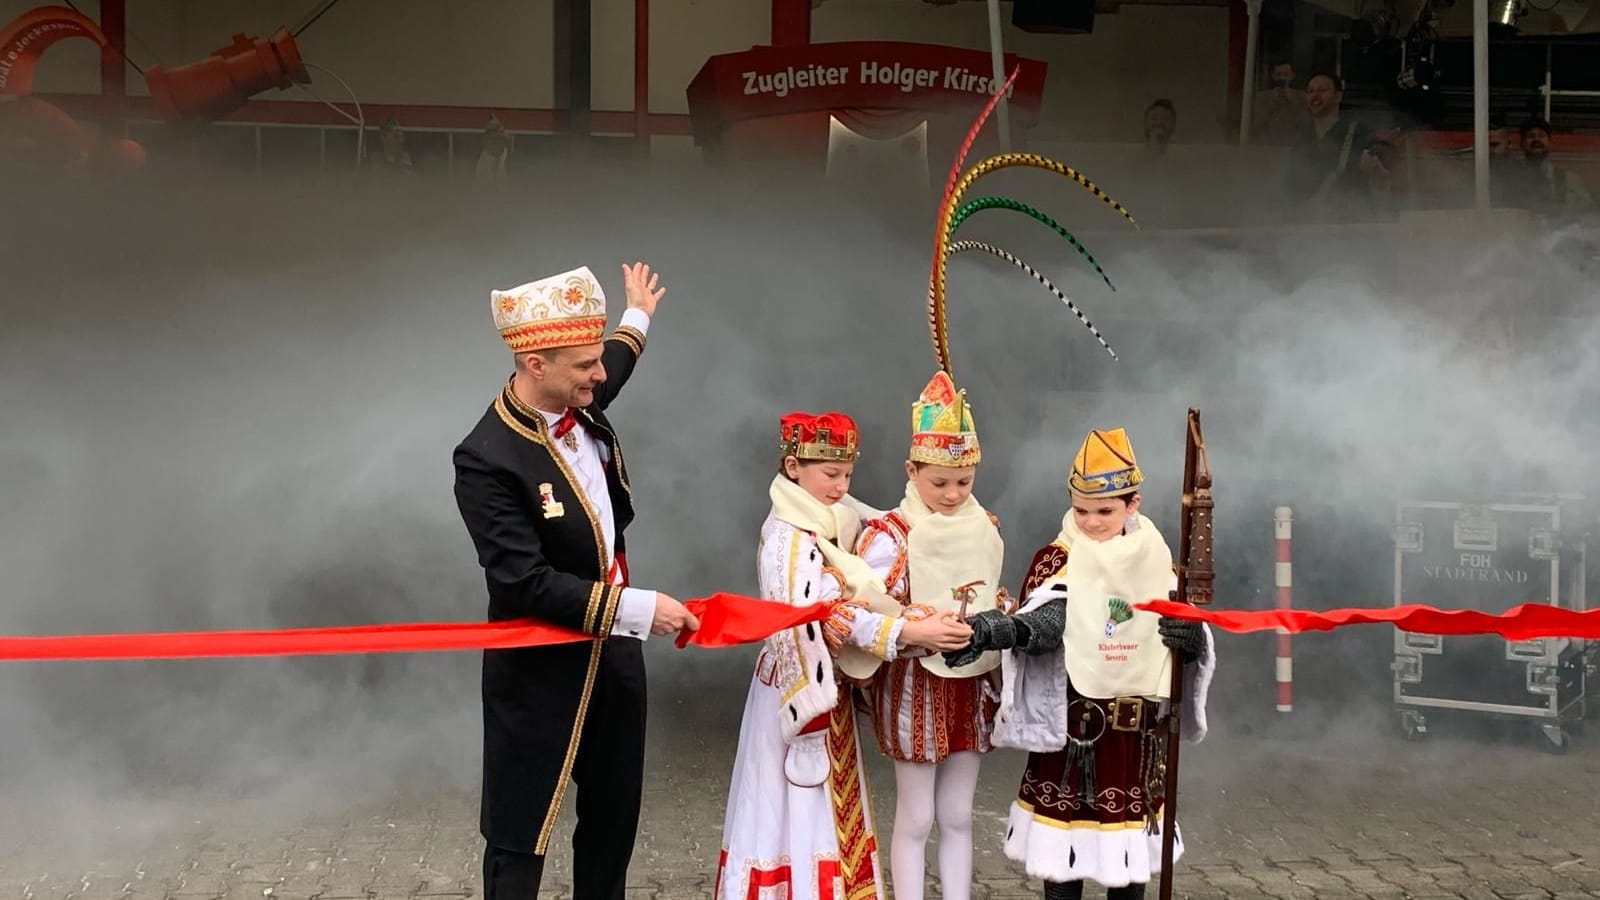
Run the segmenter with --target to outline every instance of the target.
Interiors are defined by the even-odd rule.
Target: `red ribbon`
[[[729,594],[719,593],[706,598],[696,598],[685,601],[684,605],[699,620],[700,628],[694,632],[680,632],[675,642],[680,649],[690,643],[706,647],[719,647],[758,641],[787,628],[826,619],[832,610],[832,603],[820,603],[799,607]]]
[[[1316,612],[1288,609],[1250,610],[1212,610],[1165,600],[1151,600],[1134,606],[1169,617],[1206,622],[1231,632],[1240,633],[1282,628],[1292,633],[1330,630],[1348,625],[1388,623],[1408,632],[1445,635],[1495,634],[1510,640],[1558,637],[1600,639],[1600,610],[1576,611],[1545,604],[1520,604],[1497,616],[1471,609],[1441,609],[1416,604],[1374,608],[1342,608]]]
[[[143,633],[23,637],[0,637],[0,660],[156,659],[503,649],[551,645],[593,640],[591,635],[528,619],[473,623],[423,623],[238,631]],[[700,621],[699,630],[678,634],[676,646],[726,647],[758,641],[786,628],[827,618],[831,605],[822,603],[799,607],[722,592],[684,602]]]

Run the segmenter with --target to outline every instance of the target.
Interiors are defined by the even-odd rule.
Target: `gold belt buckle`
[[[1135,697],[1120,697],[1112,701],[1111,717],[1112,721],[1111,726],[1113,730],[1124,732],[1139,732],[1143,717],[1143,698]]]

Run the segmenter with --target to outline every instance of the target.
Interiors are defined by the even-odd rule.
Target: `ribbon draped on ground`
[[[1469,609],[1441,609],[1416,604],[1371,608],[1342,608],[1316,612],[1290,609],[1248,610],[1213,610],[1165,600],[1155,600],[1137,604],[1135,608],[1174,618],[1206,622],[1229,632],[1242,633],[1281,628],[1289,632],[1324,631],[1355,624],[1389,624],[1408,632],[1444,635],[1494,634],[1510,640],[1563,637],[1568,638],[1600,639],[1600,610],[1577,611],[1536,603],[1521,604],[1497,615]]]
[[[594,636],[529,619],[470,623],[417,623],[243,631],[182,632],[17,637],[0,635],[0,661],[33,660],[156,659],[503,649],[551,645],[592,640]],[[759,641],[783,629],[827,618],[831,605],[823,603],[800,607],[721,592],[683,603],[702,623],[698,631],[678,635],[676,646],[726,647]]]

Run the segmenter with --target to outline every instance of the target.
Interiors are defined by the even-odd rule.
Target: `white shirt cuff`
[[[855,646],[876,653],[881,650],[885,661],[892,661],[898,656],[900,636],[907,620],[898,617],[891,619],[879,613],[856,609],[852,620],[850,642]],[[884,646],[879,647],[880,633],[886,623],[889,627]]]
[[[651,317],[641,310],[629,307],[623,313],[619,325],[632,326],[647,335]]]
[[[656,595],[656,591],[633,588],[624,588],[621,592],[617,612],[613,620],[611,636],[635,638],[642,641],[649,637],[653,620]]]

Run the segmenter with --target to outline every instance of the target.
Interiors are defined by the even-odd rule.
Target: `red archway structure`
[[[709,159],[731,167],[779,159],[812,163],[820,175],[828,159],[830,131],[835,121],[856,134],[877,140],[899,138],[926,122],[927,158],[943,159],[953,155],[969,122],[992,92],[992,59],[987,52],[960,47],[902,42],[833,42],[757,47],[741,52],[711,56],[688,86],[687,98],[695,140]],[[1005,71],[1021,70],[1008,99],[1013,141],[1036,122],[1047,68],[1042,61],[1005,54]]]

